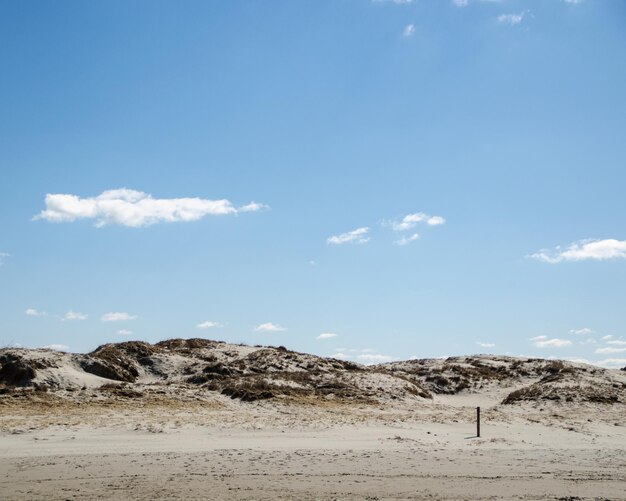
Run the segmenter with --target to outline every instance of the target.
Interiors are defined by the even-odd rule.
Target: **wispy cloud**
[[[494,343],[478,342],[476,344],[483,348],[492,348],[496,346]]]
[[[123,336],[129,336],[133,334],[133,331],[125,329],[121,329],[117,331],[117,334]]]
[[[419,233],[415,233],[409,236],[404,236],[400,238],[394,242],[395,244],[400,246],[404,246],[418,239],[419,237]]]
[[[124,312],[111,312],[109,313],[103,314],[100,321],[107,322],[128,321],[138,319],[137,315],[132,315],[128,313]]]
[[[69,346],[62,344],[52,344],[44,346],[41,348],[56,351],[65,351],[69,350]]]
[[[597,344],[597,341],[593,338],[587,338],[586,340],[578,342],[582,345],[591,344]]]
[[[88,315],[70,310],[62,317],[62,321],[85,320],[88,318]]]
[[[597,348],[595,351],[596,354],[609,354],[622,353],[626,353],[626,347],[622,348],[610,347],[606,347],[602,348]]]
[[[626,341],[622,340],[614,340],[610,341],[607,341],[607,344],[614,345],[622,346],[626,346]]]
[[[354,349],[338,348],[332,357],[347,360],[352,359],[360,362],[364,364],[372,364],[388,362],[395,360],[395,357],[388,355],[377,353],[377,350],[368,348],[366,349]]]
[[[71,194],[47,194],[45,198],[46,209],[33,218],[57,223],[88,219],[95,220],[95,226],[100,227],[112,224],[130,227],[141,227],[163,222],[183,222],[194,221],[208,215],[224,215],[255,211],[265,208],[265,205],[252,202],[236,209],[228,199],[212,200],[197,198],[185,198],[157,199],[144,192],[122,188],[106,191],[95,197],[82,198]]]
[[[568,333],[575,335],[587,335],[594,334],[594,332],[591,328],[583,327],[585,328],[577,329],[571,329]]]
[[[407,25],[406,25],[403,31],[403,36],[406,37],[412,37],[415,33],[415,28],[414,24],[409,24]]]
[[[589,364],[591,363],[588,359],[579,357],[563,357],[563,360],[566,360],[570,362],[577,363],[582,363]]]
[[[323,333],[318,336],[317,337],[316,339],[320,340],[324,340],[334,338],[338,336],[336,333]]]
[[[527,11],[523,11],[518,14],[503,14],[497,17],[497,21],[501,24],[505,24],[513,26],[520,24],[524,19],[527,14]]]
[[[626,241],[622,241],[614,239],[595,240],[588,239],[572,243],[564,249],[558,246],[552,251],[544,249],[536,253],[529,255],[528,257],[551,264],[555,264],[565,261],[599,260],[620,259],[626,258]]]
[[[537,336],[530,339],[535,347],[542,348],[550,347],[557,348],[569,346],[573,343],[569,340],[556,338],[551,339],[546,336]]]
[[[458,7],[465,7],[469,5],[469,0],[452,0],[453,5],[457,6]],[[501,0],[474,0],[476,1],[472,3],[499,3],[503,1]]]
[[[444,224],[446,221],[444,217],[438,216],[431,216],[422,212],[417,212],[419,213],[408,214],[399,221],[390,221],[391,226],[394,231],[405,231],[413,228],[420,223],[424,223],[430,226],[436,226]]]
[[[359,355],[355,358],[360,361],[366,364],[382,363],[392,361],[394,360],[394,357],[387,355],[378,354],[372,353],[366,353]]]
[[[255,333],[256,332],[277,332],[286,331],[287,329],[281,325],[275,324],[271,322],[267,322],[259,325],[254,328]]]
[[[593,362],[597,365],[608,368],[617,368],[626,367],[626,358],[609,358]]]
[[[4,262],[5,262],[6,258],[10,257],[10,254],[4,252],[0,252],[0,267],[3,266]]]
[[[372,0],[372,3],[390,3],[398,5],[404,5],[413,3],[414,0]]]
[[[339,245],[349,243],[363,244],[369,241],[370,239],[367,235],[369,231],[369,227],[361,227],[354,230],[344,233],[338,235],[332,236],[327,239],[327,244]]]
[[[35,317],[45,316],[47,315],[46,313],[33,308],[29,308],[25,310],[25,315]]]
[[[203,322],[198,324],[195,326],[199,329],[206,329],[222,327],[222,324],[218,322],[212,321],[205,321]]]

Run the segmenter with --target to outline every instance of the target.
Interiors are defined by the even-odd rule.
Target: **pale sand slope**
[[[204,340],[172,340],[155,345],[134,342],[105,346],[88,355],[59,354],[40,350],[0,350],[0,500],[107,499],[447,499],[626,500],[626,371],[610,371],[581,364],[535,359],[483,356],[400,362],[370,368],[276,348],[235,346]],[[475,408],[479,404],[483,413],[482,439],[475,438]]]
[[[188,424],[161,426],[169,422],[166,416],[158,429],[145,422],[142,429],[134,430],[126,426],[105,427],[88,424],[76,426],[55,426],[12,434],[4,432],[0,438],[0,499],[425,499],[597,499],[626,499],[626,427],[621,423],[576,423],[573,432],[562,426],[531,423],[515,417],[483,424],[483,438],[476,439],[472,422],[434,422],[430,415],[423,422],[415,415],[411,420],[389,424],[338,425],[295,430],[292,423],[259,430]],[[130,411],[124,414],[129,424],[142,417]],[[291,409],[292,415],[307,413],[307,409]],[[263,425],[263,412],[256,416]]]

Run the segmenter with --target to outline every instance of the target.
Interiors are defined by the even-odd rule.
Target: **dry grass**
[[[369,367],[331,358],[324,358],[292,351],[285,348],[239,346],[203,339],[171,339],[154,345],[137,341],[104,345],[86,355],[53,354],[35,350],[0,350],[0,395],[0,405],[27,397],[14,389],[21,384],[41,393],[47,388],[59,398],[87,403],[125,401],[139,405],[151,401],[179,400],[229,397],[236,401],[249,402],[264,400],[293,403],[312,400],[344,402],[348,404],[387,405],[396,399],[410,404],[423,399],[432,399],[433,394],[456,394],[460,392],[476,392],[513,386],[518,389],[503,399],[506,404],[528,401],[581,402],[615,403],[626,400],[626,385],[611,386],[614,377],[603,369],[557,361],[500,357],[451,357],[445,360],[422,360],[392,363]],[[85,391],[87,386],[98,386],[92,377],[81,379],[80,372],[77,377],[76,364],[90,373],[118,383],[100,384],[100,388]],[[55,364],[62,370],[57,373],[49,367]],[[46,370],[35,379],[38,369]]]

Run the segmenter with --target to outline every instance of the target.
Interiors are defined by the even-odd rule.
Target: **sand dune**
[[[204,340],[171,340],[153,345],[135,342],[106,345],[89,354],[72,354],[41,350],[7,349],[0,351],[0,491],[3,499],[156,499],[626,499],[626,372],[561,361],[488,356],[453,357],[445,360],[414,360],[367,367],[290,351],[283,348],[241,346]],[[475,406],[482,408],[482,437],[475,437]]]

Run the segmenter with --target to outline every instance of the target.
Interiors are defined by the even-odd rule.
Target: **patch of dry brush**
[[[139,402],[172,399],[203,400],[209,394],[213,400],[226,397],[244,402],[278,399],[284,402],[341,402],[363,404],[379,404],[396,400],[411,402],[432,398],[432,394],[456,394],[462,392],[479,392],[490,387],[517,387],[502,402],[507,405],[525,402],[553,401],[557,402],[626,403],[626,374],[581,364],[537,359],[488,356],[456,357],[405,361],[366,367],[350,362],[295,352],[282,347],[236,345],[198,338],[192,339],[172,339],[153,344],[138,342],[106,344],[87,354],[68,354],[42,350],[8,349],[0,350],[0,403],[11,398],[23,398],[26,392],[52,392],[56,397],[79,401],[113,402],[123,399]],[[74,375],[90,375],[85,381],[64,379],[64,370],[69,368]]]

